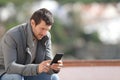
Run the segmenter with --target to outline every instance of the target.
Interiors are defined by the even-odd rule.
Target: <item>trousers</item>
[[[51,75],[44,73],[39,74],[34,76],[22,76],[18,74],[4,74],[1,78],[1,80],[59,80],[59,78],[57,74],[53,74]]]

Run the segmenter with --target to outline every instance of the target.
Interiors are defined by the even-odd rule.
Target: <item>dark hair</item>
[[[40,23],[42,19],[43,20],[44,20],[47,25],[52,25],[54,22],[54,20],[51,12],[48,10],[44,8],[43,8],[41,9],[40,9],[34,12],[30,19],[30,20],[33,19],[34,20],[36,25]]]

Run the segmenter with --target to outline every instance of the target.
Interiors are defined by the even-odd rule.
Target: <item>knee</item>
[[[52,74],[51,79],[52,80],[59,80],[59,78],[58,74]]]
[[[1,78],[1,80],[22,80],[22,76],[17,74],[4,74]]]

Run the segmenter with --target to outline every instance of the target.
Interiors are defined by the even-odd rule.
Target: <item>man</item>
[[[33,13],[33,14],[31,17],[29,22],[17,26],[9,30],[4,36],[2,40],[2,52],[4,57],[5,69],[5,73],[1,78],[1,80],[58,80],[58,76],[55,74],[53,73],[58,73],[63,65],[61,60],[58,61],[58,63],[51,65],[49,65],[51,61],[52,57],[51,46],[51,37],[49,31],[51,28],[54,21],[53,17],[51,12],[44,8],[42,8]]]

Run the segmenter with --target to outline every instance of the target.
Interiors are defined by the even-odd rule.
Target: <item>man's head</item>
[[[54,20],[51,12],[48,10],[44,8],[43,8],[41,9],[40,9],[33,13],[33,14],[30,19],[30,23],[32,27],[32,31],[33,31],[35,37],[39,40],[43,38],[51,28],[53,23],[54,23]]]

